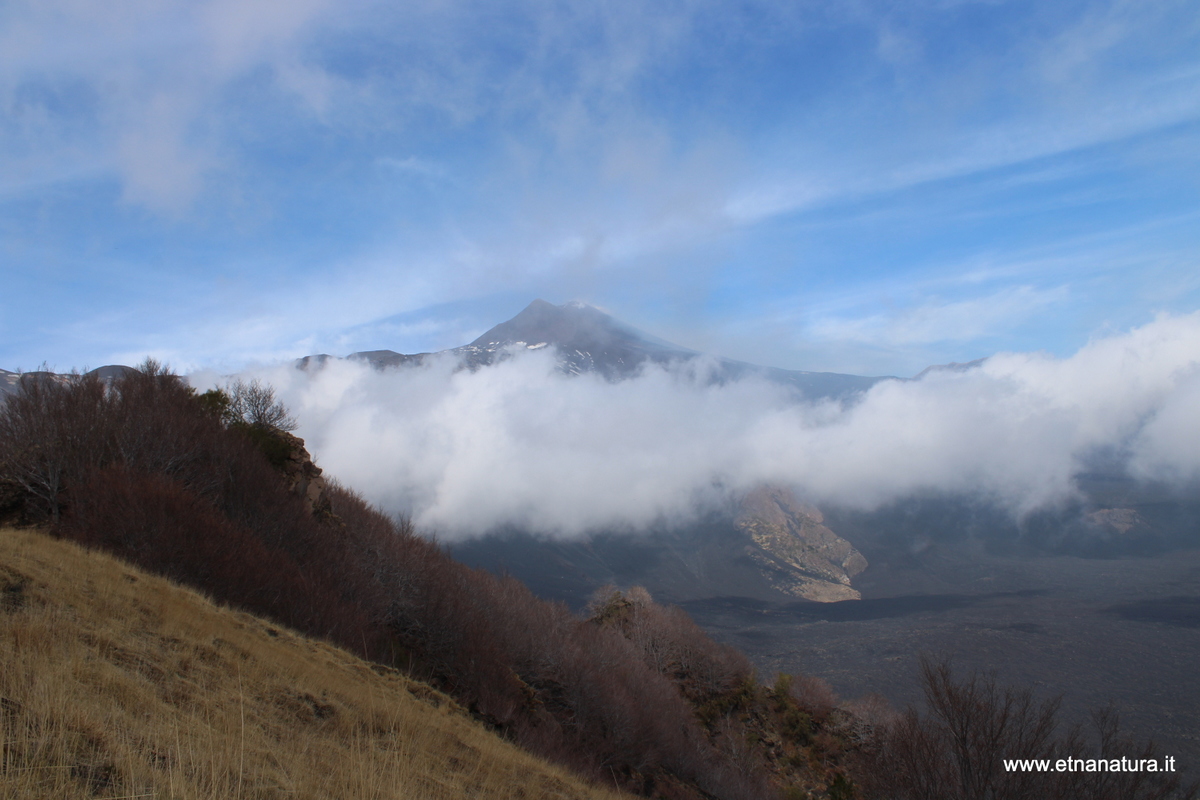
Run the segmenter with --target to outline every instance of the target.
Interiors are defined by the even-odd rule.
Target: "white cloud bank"
[[[811,500],[867,508],[920,491],[978,492],[1019,512],[1068,498],[1075,491],[1072,478],[1097,451],[1122,452],[1134,477],[1188,482],[1200,476],[1200,319],[1200,313],[1164,317],[1135,330],[1094,340],[1068,359],[1033,353],[1001,354],[968,371],[933,371],[920,380],[881,382],[854,405],[796,402],[784,389],[756,378],[708,386],[702,370],[649,368],[637,378],[612,384],[596,376],[568,377],[555,372],[552,352],[533,351],[479,372],[457,371],[449,358],[414,368],[377,372],[357,363],[335,362],[313,377],[287,366],[264,372],[302,423],[300,433],[328,473],[388,510],[410,513],[421,526],[447,538],[473,535],[505,523],[557,535],[576,535],[603,527],[640,527],[663,519],[680,521],[764,480],[796,486]]]

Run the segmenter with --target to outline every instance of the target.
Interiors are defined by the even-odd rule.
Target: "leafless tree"
[[[74,373],[58,376],[47,372],[23,376],[17,391],[0,404],[0,480],[17,487],[32,506],[26,511],[58,521],[61,510],[62,494],[68,482],[79,474],[85,463],[104,461],[108,416],[105,412],[109,399],[105,386],[97,377]]]
[[[226,391],[230,400],[230,411],[247,424],[282,431],[294,431],[298,422],[291,416],[282,402],[277,399],[274,388],[255,379],[248,382],[238,379],[228,384]]]

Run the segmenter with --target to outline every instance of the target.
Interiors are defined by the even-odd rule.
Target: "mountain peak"
[[[570,348],[588,349],[598,344],[609,344],[617,340],[630,341],[641,339],[637,333],[618,322],[610,316],[589,305],[578,301],[557,305],[539,299],[534,301],[513,318],[490,329],[470,344],[477,347],[501,346],[523,342],[529,344],[547,343]]]
[[[550,344],[558,349],[566,371],[574,373],[596,370],[611,376],[631,373],[647,356],[659,361],[690,355],[689,351],[670,344],[657,342],[592,306],[580,301],[572,301],[558,306],[537,298],[512,319],[491,328],[462,350],[491,353],[508,346],[522,344],[532,349]]]

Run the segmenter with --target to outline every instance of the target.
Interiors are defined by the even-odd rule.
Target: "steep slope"
[[[198,594],[109,557],[29,530],[0,530],[0,796],[74,798],[110,797],[237,798],[442,798],[481,797],[614,798],[618,795],[591,787],[488,732],[446,696],[390,670],[246,614],[219,607]]]

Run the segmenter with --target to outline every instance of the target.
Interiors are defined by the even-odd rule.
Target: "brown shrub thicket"
[[[610,585],[596,591],[589,609],[592,622],[618,631],[629,641],[647,667],[674,682],[685,697],[701,710],[714,703],[719,705],[738,692],[753,675],[753,667],[745,656],[734,648],[714,642],[681,608],[656,604],[644,587],[634,587],[623,593]]]
[[[809,676],[797,675],[790,678],[788,692],[798,706],[820,722],[827,720],[839,703],[839,699],[836,693],[828,682],[820,678]]]

